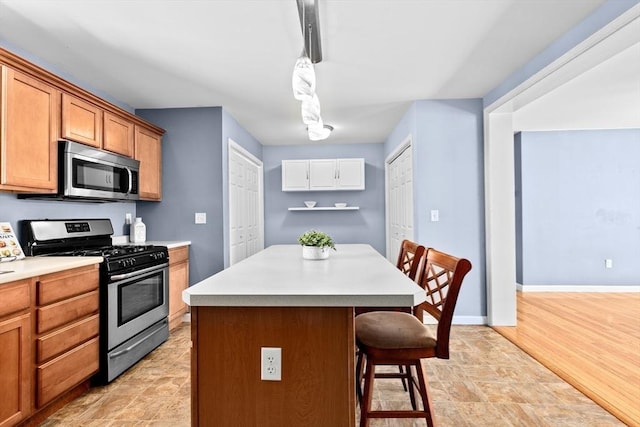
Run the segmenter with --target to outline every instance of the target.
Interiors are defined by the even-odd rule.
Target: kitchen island
[[[192,426],[286,426],[350,427],[355,425],[355,403],[353,306],[414,306],[425,300],[424,291],[369,245],[339,245],[326,261],[302,260],[300,245],[278,245],[272,246],[194,285],[183,292],[183,300],[192,307]],[[261,381],[261,350],[264,346],[282,348],[281,381]]]

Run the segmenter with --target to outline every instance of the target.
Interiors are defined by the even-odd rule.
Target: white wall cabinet
[[[282,191],[325,191],[348,190],[365,190],[365,166],[363,158],[353,158],[349,159],[321,159],[299,160],[282,160]]]
[[[309,191],[309,160],[282,160],[282,191]]]

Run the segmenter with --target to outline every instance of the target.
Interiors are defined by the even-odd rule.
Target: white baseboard
[[[617,285],[609,286],[587,285],[526,285],[516,284],[517,291],[524,292],[607,292],[636,293],[640,292],[640,285]]]

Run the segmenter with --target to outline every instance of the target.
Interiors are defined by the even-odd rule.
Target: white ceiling
[[[519,109],[514,115],[514,130],[553,130],[588,129],[640,128],[640,42],[635,44],[612,56],[554,90]],[[635,40],[640,39],[640,31],[635,34]]]
[[[152,0],[0,0],[0,41],[25,51],[78,80],[135,108],[163,108],[223,105],[239,123],[265,145],[309,144],[300,116],[300,103],[291,96],[291,71],[303,44],[295,0],[206,0],[192,1]],[[315,66],[324,122],[335,127],[333,135],[322,144],[383,142],[415,99],[474,98],[482,97],[602,4],[606,0],[319,0],[323,61]]]

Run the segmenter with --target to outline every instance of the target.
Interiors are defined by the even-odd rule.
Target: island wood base
[[[232,307],[192,306],[192,351],[191,370],[192,392],[192,426],[258,426],[355,427],[354,331],[352,307]],[[261,381],[260,376],[261,347],[282,347],[282,381]]]

